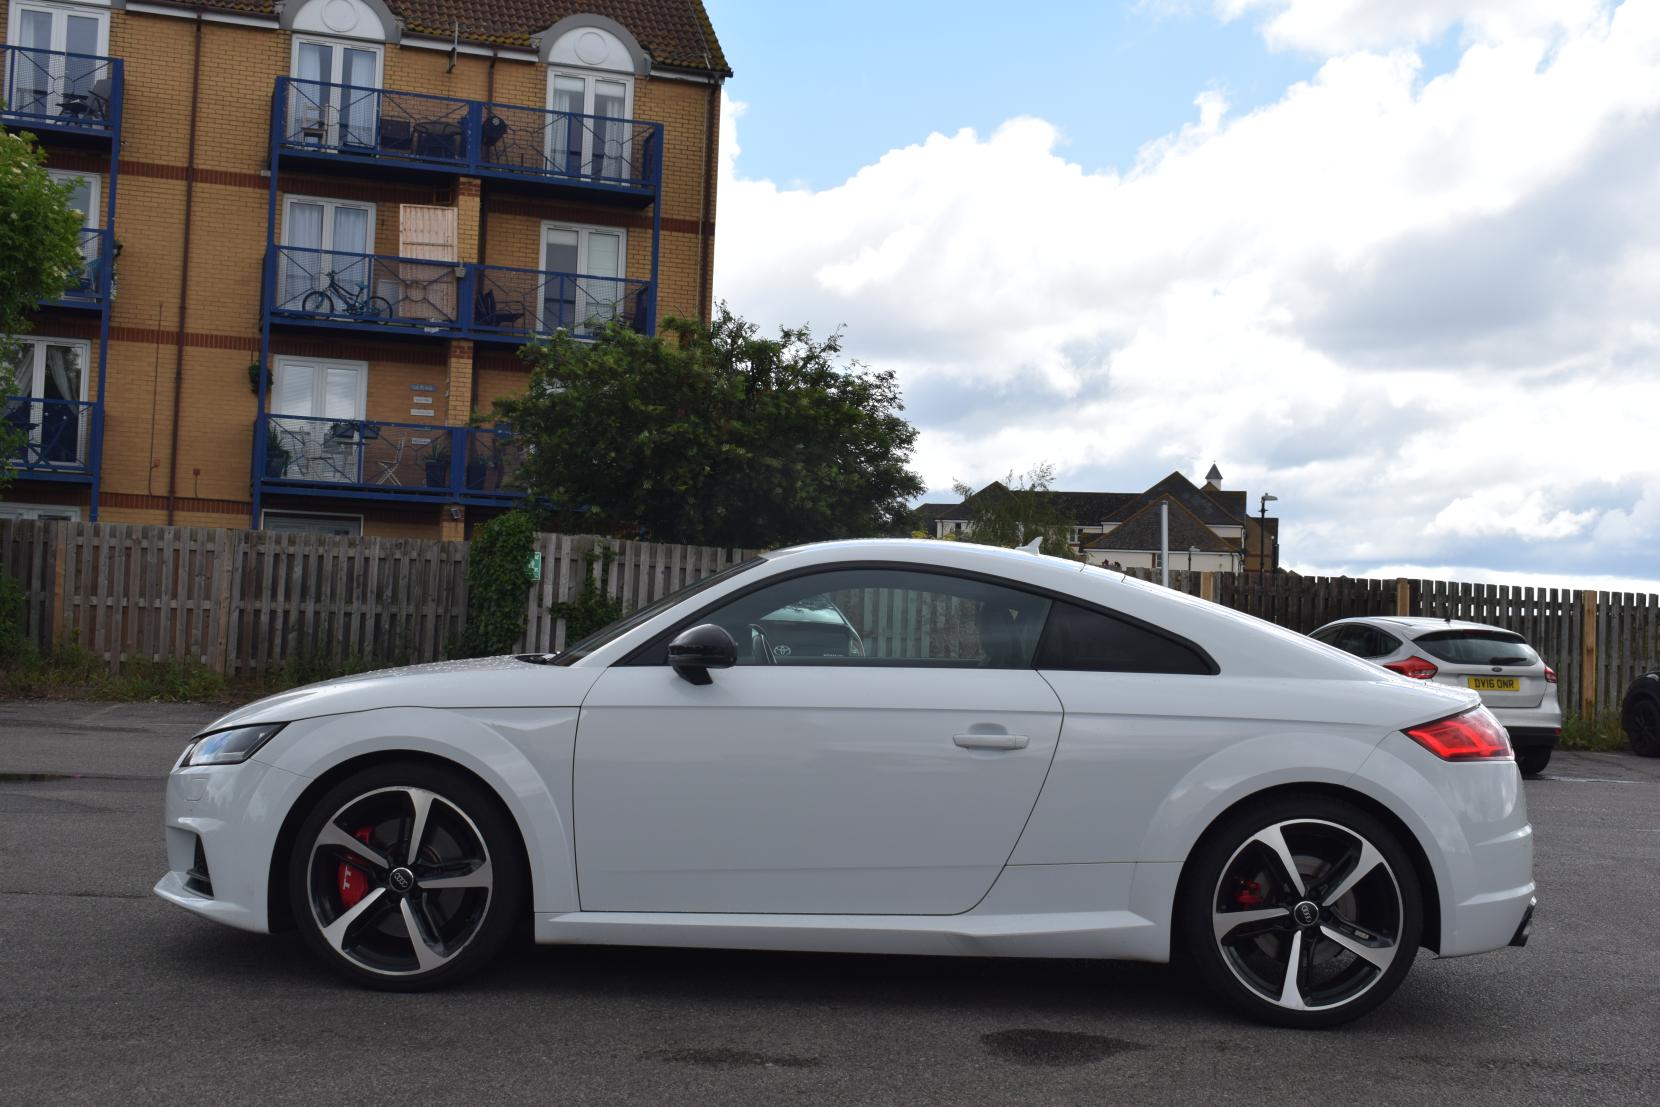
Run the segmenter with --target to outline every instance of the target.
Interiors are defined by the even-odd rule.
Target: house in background
[[[455,538],[522,497],[505,479],[518,447],[508,429],[475,425],[497,398],[522,392],[530,372],[516,349],[559,330],[584,340],[613,321],[651,335],[664,317],[710,316],[720,87],[730,72],[701,0],[10,0],[0,41],[0,123],[39,136],[52,175],[73,184],[86,262],[61,300],[39,306],[16,364],[0,367],[0,417],[24,434],[7,516]]]
[[[1072,522],[1071,546],[1091,564],[1131,568],[1158,568],[1160,544],[1160,503],[1168,504],[1170,569],[1237,573],[1279,568],[1278,518],[1251,515],[1246,491],[1223,489],[1221,471],[1213,464],[1201,486],[1175,471],[1141,493],[1053,491],[1042,494]],[[1001,482],[993,482],[961,503],[926,503],[917,508],[919,521],[932,537],[972,540],[972,500],[978,496],[1006,491]]]

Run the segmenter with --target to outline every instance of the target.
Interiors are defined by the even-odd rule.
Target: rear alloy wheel
[[[510,933],[522,898],[512,827],[498,805],[475,786],[429,765],[412,764],[379,766],[342,781],[319,801],[298,832],[289,865],[291,903],[304,940],[329,966],[356,982],[387,990],[423,990],[450,984],[493,958]]]
[[[1543,772],[1550,762],[1553,750],[1548,747],[1516,750],[1515,755],[1520,770],[1523,776],[1536,776]]]
[[[1403,979],[1416,954],[1422,926],[1421,894],[1411,862],[1398,842],[1375,818],[1347,804],[1317,796],[1287,798],[1231,818],[1201,845],[1183,892],[1183,932],[1202,976],[1236,1006],[1262,1021],[1302,1028],[1331,1026],[1356,1018],[1382,1003]]]

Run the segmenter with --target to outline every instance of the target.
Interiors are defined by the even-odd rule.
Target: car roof
[[[1371,625],[1408,634],[1413,637],[1435,630],[1481,630],[1508,633],[1518,633],[1509,628],[1463,620],[1422,616],[1357,616],[1335,620],[1324,625],[1356,624]]]

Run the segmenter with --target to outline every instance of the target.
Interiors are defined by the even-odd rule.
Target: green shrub
[[[1564,718],[1559,744],[1562,749],[1589,751],[1613,751],[1627,749],[1628,743],[1621,724],[1618,711],[1601,713],[1593,718],[1576,715],[1570,715]]]
[[[34,642],[25,633],[25,598],[21,584],[7,572],[0,570],[0,665],[7,666],[32,663],[36,659],[37,650]]]
[[[527,591],[530,585],[529,563],[535,548],[537,529],[534,518],[526,512],[514,511],[501,515],[477,528],[472,539],[467,572],[468,594],[466,625],[448,651],[451,657],[482,657],[503,654],[512,650],[525,632],[527,619]]]
[[[623,598],[610,595],[595,579],[594,566],[599,563],[599,577],[602,581],[607,575],[613,552],[606,543],[602,542],[584,558],[586,570],[579,594],[574,600],[551,604],[548,609],[553,616],[566,622],[566,643],[573,643],[622,618],[627,612],[627,606]]]

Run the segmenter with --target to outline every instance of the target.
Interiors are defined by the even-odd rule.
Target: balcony
[[[268,414],[256,424],[262,491],[357,498],[488,505],[509,503],[523,497],[525,492],[508,486],[519,455],[511,433],[500,429]]]
[[[22,435],[22,442],[10,453],[9,463],[20,477],[53,480],[90,480],[94,469],[92,442],[96,415],[92,402],[8,395],[3,401],[4,414],[0,416],[0,427]]]
[[[643,205],[655,198],[661,179],[662,124],[645,121],[586,115],[403,91],[327,83],[287,77],[278,79],[273,106],[273,145],[278,156],[395,172],[423,170],[578,190],[621,203]]]
[[[112,138],[118,130],[124,92],[122,59],[0,44],[0,60],[4,65],[4,85],[0,97],[0,122],[10,128],[28,129],[39,134],[54,134],[100,139]]]
[[[85,260],[81,268],[71,277],[69,285],[62,296],[46,303],[52,306],[100,310],[110,301],[113,277],[112,256],[112,238],[107,230],[99,228],[84,228],[81,233],[81,254]]]
[[[266,292],[270,318],[292,325],[399,334],[417,334],[519,344],[563,329],[580,338],[589,338],[614,320],[648,335],[654,327],[655,301],[652,282],[635,279],[552,272],[284,246],[277,246],[272,283]]]
[[[591,338],[610,323],[619,322],[640,333],[652,334],[654,309],[651,282],[635,279],[540,271],[496,266],[471,266],[469,275],[474,287],[467,333],[476,340],[520,343],[549,336],[560,328],[579,338]]]

